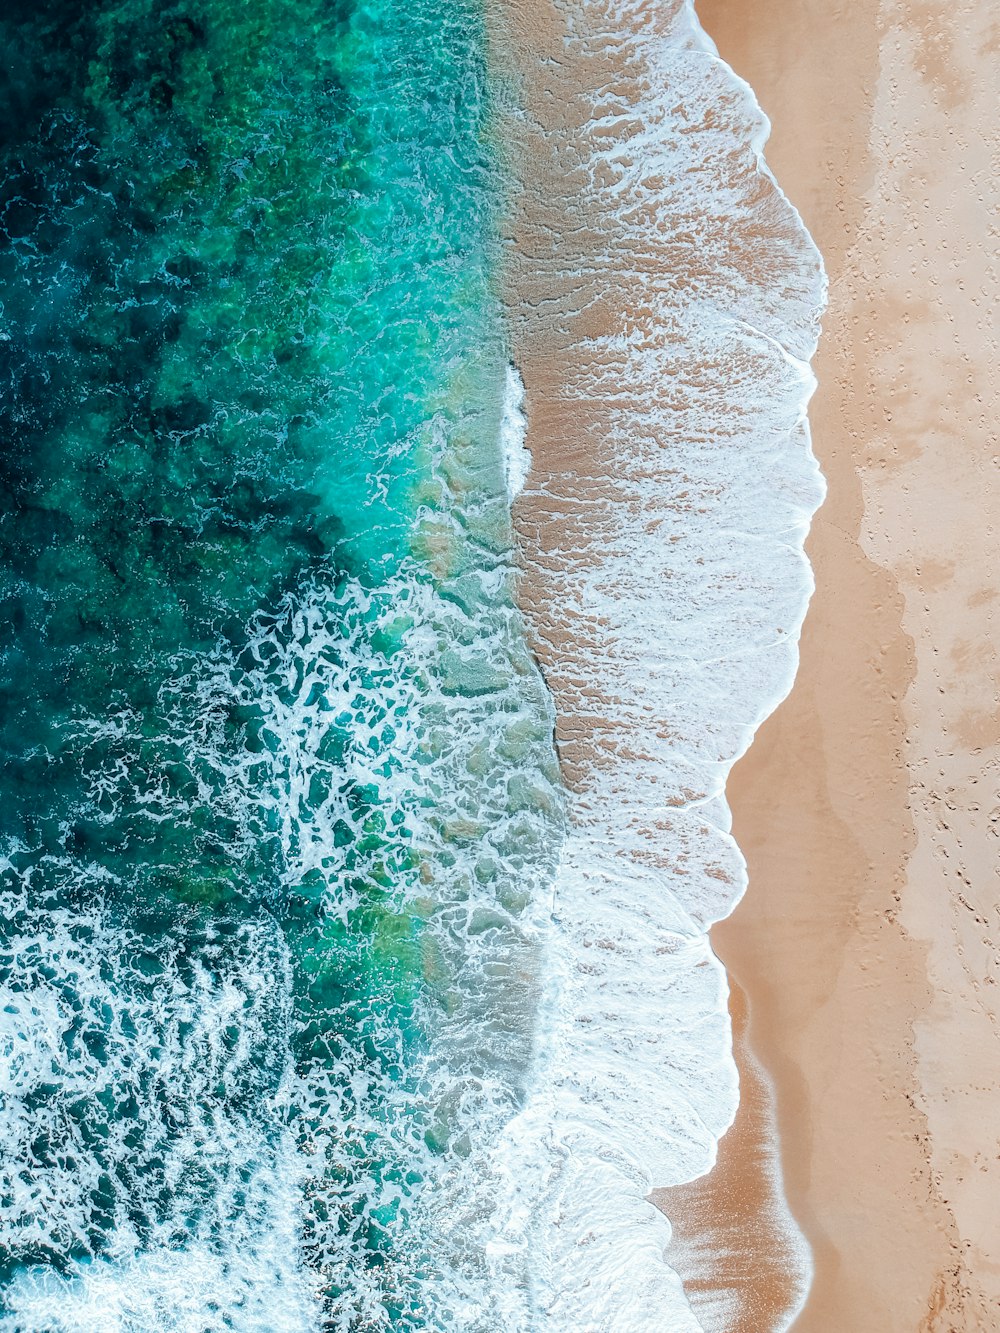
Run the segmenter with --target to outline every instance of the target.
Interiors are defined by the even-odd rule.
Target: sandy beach
[[[810,409],[814,445],[830,487],[807,546],[817,580],[794,691],[762,729],[728,784],[736,836],[749,861],[750,889],[736,913],[712,932],[715,947],[750,1001],[750,1045],[775,1083],[783,1171],[789,1202],[813,1249],[816,1279],[796,1328],[806,1333],[951,1333],[1000,1327],[1000,1015],[997,886],[1000,719],[993,613],[1000,590],[994,566],[1000,466],[997,438],[997,164],[994,131],[1000,27],[987,0],[954,5],[701,0],[698,13],[724,58],[750,82],[774,125],[766,160],[825,255],[831,301],[815,366],[820,386]],[[726,1151],[717,1174],[702,1185],[726,1209]]]
[[[786,1327],[803,1299],[803,1263],[783,1206],[786,1199],[812,1250],[812,1286],[794,1328],[813,1333],[950,1333],[1000,1328],[1000,1017],[996,854],[1000,829],[1000,711],[991,614],[1000,590],[993,568],[998,493],[996,279],[998,165],[993,135],[1000,29],[987,4],[700,0],[699,17],[725,60],[748,81],[773,125],[766,161],[821,249],[831,283],[810,414],[813,444],[830,488],[806,546],[817,580],[792,694],[760,730],[726,787],[751,882],[741,906],[711,934],[732,979],[731,1005],[743,1100],[711,1174],[652,1195],[675,1224],[666,1257],[680,1275],[695,1316],[710,1333],[759,1333]],[[605,183],[579,153],[595,111],[588,89],[609,89],[616,107],[645,105],[647,76],[627,63],[610,14],[599,42],[580,45],[561,4],[510,5],[514,42],[527,52],[520,95],[529,111],[522,147],[533,190],[511,224],[515,354],[527,384],[534,471],[515,514],[526,564],[521,597],[557,708],[557,734],[567,780],[584,808],[617,779],[620,791],[658,761],[638,741],[651,713],[622,707],[633,684],[615,674],[613,624],[574,602],[576,588],[629,513],[608,444],[618,382],[587,379],[586,354],[624,322],[655,343],[659,313],[647,303],[650,275],[677,273],[668,220],[645,230],[609,286],[604,231],[575,201]],[[638,807],[648,838],[638,855],[676,878],[678,866],[656,852],[675,830]],[[708,919],[733,885],[732,867],[718,871],[719,902],[704,905]],[[635,22],[657,22],[641,4]]]

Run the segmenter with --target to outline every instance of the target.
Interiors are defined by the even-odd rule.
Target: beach
[[[10,109],[0,128],[0,602],[3,606],[0,820],[0,1333],[371,1333],[784,1333],[963,1333],[1000,1328],[1000,1011],[995,837],[1000,836],[1000,683],[992,632],[997,487],[995,68],[1000,32],[985,3],[704,0],[700,26],[692,0],[205,0],[53,2],[0,13]]]
[[[815,367],[820,385],[810,407],[813,442],[830,489],[807,542],[816,581],[792,695],[762,728],[728,784],[736,838],[749,863],[749,890],[737,911],[713,930],[714,946],[749,999],[751,1047],[774,1082],[785,1189],[814,1254],[814,1285],[795,1329],[863,1333],[988,1329],[1000,1324],[1000,1236],[995,1217],[1000,1151],[996,841],[998,714],[993,621],[997,495],[996,160],[986,132],[995,105],[998,28],[988,5],[761,3],[703,0],[698,12],[725,60],[750,82],[773,124],[766,160],[819,244],[830,278],[830,301]],[[725,1179],[714,1196],[725,1207]]]

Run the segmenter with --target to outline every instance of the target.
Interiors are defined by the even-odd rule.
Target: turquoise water
[[[2,123],[0,573],[5,614],[2,666],[2,1025],[5,1094],[0,1126],[0,1327],[22,1331],[491,1328],[489,1149],[524,1097],[538,980],[536,925],[563,827],[550,709],[512,604],[511,533],[499,440],[507,363],[496,285],[504,178],[493,136],[483,14],[476,0],[109,1],[88,6],[10,4],[1,25],[10,78]]]

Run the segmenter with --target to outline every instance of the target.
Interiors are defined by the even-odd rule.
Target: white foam
[[[323,1326],[315,1279],[298,1262],[298,1192],[286,1189],[288,1182],[272,1179],[266,1187],[283,1195],[280,1207],[265,1214],[255,1235],[223,1250],[195,1241],[182,1248],[166,1246],[131,1254],[117,1261],[104,1259],[72,1264],[66,1277],[41,1267],[22,1272],[4,1295],[8,1313],[0,1318],[0,1328],[8,1333],[26,1333],[44,1329],[46,1333],[256,1333],[318,1333]]]
[[[645,1198],[650,1189],[687,1181],[709,1170],[738,1103],[724,971],[709,949],[706,928],[731,911],[747,884],[744,861],[732,838],[723,788],[732,765],[793,683],[800,627],[813,584],[802,544],[824,488],[809,442],[806,406],[815,384],[809,366],[826,289],[820,258],[797,214],[775,187],[761,156],[768,126],[749,89],[718,57],[688,4],[625,2],[572,7],[569,40],[604,56],[643,97],[626,104],[615,85],[594,93],[594,115],[581,138],[559,141],[566,178],[590,183],[571,198],[588,241],[587,272],[608,274],[618,300],[643,312],[584,346],[559,397],[605,404],[610,423],[588,508],[589,531],[600,530],[599,548],[560,567],[548,559],[545,616],[552,646],[586,637],[589,652],[549,661],[561,706],[571,711],[573,733],[597,738],[598,761],[577,757],[572,833],[564,846],[546,939],[549,979],[530,1100],[510,1127],[503,1153],[509,1188],[498,1262],[521,1246],[533,1255],[533,1325],[554,1332],[642,1333],[700,1327],[664,1257],[670,1226]],[[559,504],[561,475],[543,470],[537,450],[532,481],[547,501]],[[799,1257],[799,1291],[806,1292],[809,1253],[786,1211],[781,1220]]]
[[[435,580],[415,561],[373,591],[350,579],[309,581],[251,629],[246,647],[178,659],[158,698],[159,744],[197,783],[149,783],[114,747],[128,745],[137,720],[125,714],[78,723],[82,765],[107,817],[140,807],[152,825],[190,820],[208,799],[228,826],[236,859],[270,853],[279,908],[192,961],[193,976],[169,963],[152,986],[133,968],[144,944],[121,924],[36,908],[30,868],[0,905],[23,929],[6,940],[8,964],[22,958],[0,1025],[8,1057],[0,1183],[13,1198],[6,1220],[43,1247],[85,1249],[96,1221],[93,1193],[108,1159],[135,1166],[134,1195],[119,1190],[109,1253],[68,1265],[64,1277],[39,1267],[25,1271],[8,1292],[8,1328],[23,1333],[190,1333],[229,1328],[245,1333],[389,1328],[389,1308],[419,1299],[427,1327],[487,1333],[500,1310],[508,1328],[524,1326],[520,1270],[496,1282],[484,1259],[496,1194],[489,1158],[517,1106],[530,1056],[540,968],[536,925],[527,909],[550,878],[561,818],[549,701],[528,653],[512,599],[506,500],[486,494],[456,517],[445,506],[423,515],[437,553],[449,533],[451,567]],[[409,1051],[385,996],[354,1010],[315,1016],[332,1034],[330,1052],[292,1067],[294,954],[278,927],[284,895],[309,891],[326,921],[351,927],[360,885],[392,911],[417,918],[427,987],[414,998],[420,1042]],[[337,836],[338,827],[363,825],[351,795],[364,788],[377,792],[379,838],[362,853]],[[233,745],[227,719],[234,707],[258,714],[266,746]],[[48,872],[73,877],[84,899],[101,897],[88,868],[69,860]],[[67,1111],[83,1107],[109,1134],[96,1150]],[[70,1043],[82,1020],[84,1031],[110,1035],[104,1059]],[[368,1226],[387,1237],[390,1263],[370,1264]],[[34,1143],[47,1134],[62,1149],[53,1161],[35,1160]],[[139,1154],[123,1138],[137,1121],[144,1134]],[[330,939],[330,960],[349,953],[346,941]],[[56,1095],[28,1106],[47,1082]],[[367,936],[356,943],[363,956],[379,942]],[[171,1198],[164,1214],[155,1198],[163,1186]],[[132,1119],[109,1108],[134,1104]],[[320,1278],[338,1297],[320,1295]]]
[[[527,480],[531,465],[531,456],[526,442],[528,423],[524,410],[525,390],[520,374],[514,366],[508,365],[506,371],[500,433],[500,443],[508,497],[512,502],[522,490]]]

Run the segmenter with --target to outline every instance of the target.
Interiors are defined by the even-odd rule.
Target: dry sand
[[[752,1046],[774,1079],[788,1198],[815,1251],[812,1295],[794,1328],[806,1333],[942,1333],[1000,1328],[1000,895],[1000,696],[992,617],[1000,592],[995,553],[1000,491],[996,317],[999,154],[996,130],[1000,17],[989,0],[876,4],[874,0],[701,0],[698,12],[725,59],[751,83],[774,125],[767,160],[823,251],[831,279],[830,306],[816,369],[821,384],[811,409],[814,444],[831,488],[808,544],[818,586],[803,635],[800,673],[791,697],[763,728],[729,784],[735,833],[750,862],[750,892],[734,916],[712,933],[717,948],[750,1000]],[[725,1213],[732,1191],[725,1145],[718,1174],[701,1187]]]

